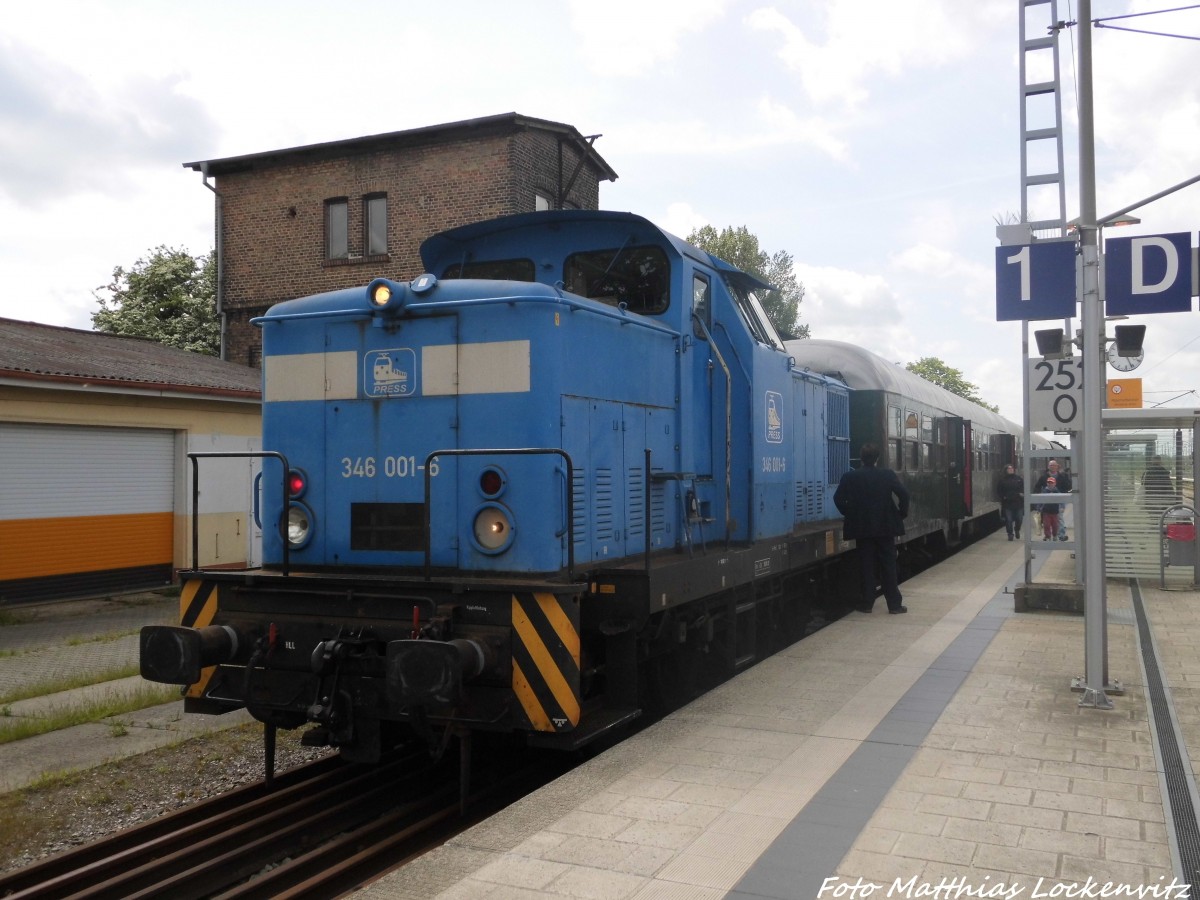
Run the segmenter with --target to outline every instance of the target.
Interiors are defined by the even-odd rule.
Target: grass
[[[51,710],[47,715],[39,717],[11,717],[0,722],[0,745],[75,726],[95,722],[108,717],[116,716],[169,702],[179,698],[178,687],[158,685],[146,685],[125,696],[104,698]],[[124,725],[112,725],[110,731],[114,737],[129,733]]]
[[[130,677],[138,675],[140,671],[138,664],[128,664],[106,670],[93,672],[84,672],[74,675],[57,678],[32,684],[0,694],[0,707],[6,706],[14,702],[64,691]]]

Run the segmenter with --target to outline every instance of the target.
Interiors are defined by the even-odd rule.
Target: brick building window
[[[549,210],[552,208],[550,199],[540,192],[535,192],[535,211],[544,211]]]
[[[386,255],[388,251],[387,202],[387,193],[375,193],[366,195],[363,200],[364,246],[365,255],[369,256]]]
[[[349,230],[348,213],[348,200],[344,198],[334,198],[325,201],[326,251],[326,258],[331,260],[336,259],[346,259],[349,255],[348,234]]]

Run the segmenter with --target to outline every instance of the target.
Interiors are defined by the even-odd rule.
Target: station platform
[[[885,898],[1186,897],[1182,885],[1199,879],[1194,760],[1200,752],[1200,593],[1110,580],[1108,594],[1106,709],[1083,707],[1071,683],[1084,677],[1084,616],[1049,612],[1014,612],[1013,588],[1024,575],[1023,545],[998,532],[902,585],[908,615],[887,615],[881,599],[871,615],[852,613],[746,672],[460,836],[356,893],[359,900],[426,900],[430,898],[774,898],[792,900]],[[1070,552],[1035,543],[1035,581],[1072,581],[1075,565]]]

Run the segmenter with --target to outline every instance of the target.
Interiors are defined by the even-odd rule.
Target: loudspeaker
[[[1039,354],[1043,357],[1049,359],[1063,358],[1064,354],[1063,348],[1064,340],[1063,329],[1056,329],[1035,331],[1035,337]]]
[[[1115,329],[1116,352],[1118,356],[1127,357],[1135,357],[1141,354],[1146,329],[1146,325],[1117,325]]]

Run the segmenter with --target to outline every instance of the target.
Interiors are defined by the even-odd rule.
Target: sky
[[[201,5],[144,0],[45,1],[6,7],[0,36],[0,317],[90,330],[98,290],[161,244],[204,255],[213,249],[214,197],[187,163],[513,112],[572,125],[587,136],[620,178],[601,185],[600,207],[637,213],[682,238],[701,225],[748,227],[767,252],[788,251],[806,291],[800,316],[814,337],[855,342],[900,365],[933,355],[956,369],[1010,420],[1022,421],[1021,324],[995,321],[995,226],[1018,218],[1022,203],[1018,27],[1022,0],[800,0],[768,4],[760,0],[547,0],[317,3],[306,0],[209,0]],[[1102,217],[1200,174],[1200,41],[1097,28],[1093,32],[1097,213]],[[1200,315],[1196,311],[1132,318],[1148,327],[1141,376],[1147,405],[1200,406]],[[1078,28],[1066,28],[1060,42],[1067,217],[1079,216]],[[1121,237],[1200,231],[1200,184],[1138,209],[1143,224],[1119,229]],[[1200,9],[1112,21],[1111,25],[1199,37]],[[1165,0],[1092,0],[1093,19],[1186,6]],[[1057,216],[1057,202],[1033,192],[1031,218]],[[1029,36],[1044,33],[1048,8],[1029,12]],[[1075,20],[1078,0],[1058,0],[1058,19]],[[1044,151],[1032,148],[1031,172],[1048,168]],[[1031,106],[1031,126],[1048,112]]]

